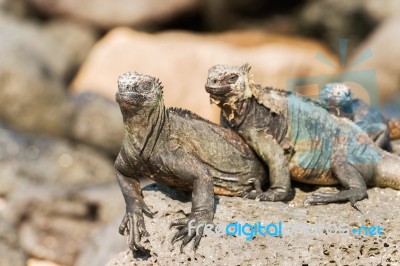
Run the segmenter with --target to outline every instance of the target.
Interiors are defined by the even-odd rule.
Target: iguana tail
[[[379,187],[389,187],[395,189],[400,190],[400,157],[390,153],[382,151],[382,158],[378,165],[376,173],[375,185]]]
[[[390,119],[388,123],[389,128],[390,132],[390,139],[394,140],[395,139],[400,139],[400,120],[396,119]]]

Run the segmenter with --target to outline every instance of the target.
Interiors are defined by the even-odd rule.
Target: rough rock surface
[[[373,188],[368,190],[369,198],[360,202],[358,206],[362,213],[351,207],[349,203],[305,207],[301,205],[307,193],[296,187],[295,198],[287,204],[280,202],[259,202],[238,198],[218,197],[214,222],[218,224],[228,224],[236,221],[240,223],[256,223],[260,221],[265,224],[283,222],[283,234],[285,230],[285,224],[293,222],[309,225],[327,225],[331,224],[338,226],[342,223],[348,224],[350,229],[362,226],[380,226],[384,228],[384,236],[368,236],[352,234],[346,236],[323,233],[315,235],[307,235],[301,230],[294,234],[281,237],[263,236],[257,236],[250,241],[246,240],[244,236],[211,236],[202,238],[198,250],[193,254],[190,244],[185,248],[183,254],[179,253],[179,241],[174,247],[170,244],[174,231],[169,229],[170,222],[174,219],[182,217],[190,211],[190,201],[183,202],[189,198],[182,193],[163,187],[153,185],[145,188],[143,193],[146,201],[151,210],[157,212],[153,219],[145,218],[147,228],[150,233],[149,237],[141,241],[150,251],[150,256],[147,260],[133,257],[130,251],[121,252],[116,258],[108,262],[107,266],[122,265],[213,265],[339,265],[373,265],[384,264],[395,265],[400,263],[400,192],[390,189]],[[319,188],[324,191],[330,188]]]
[[[256,78],[264,84],[281,88],[285,88],[287,79],[332,73],[337,70],[315,59],[317,53],[323,53],[333,62],[337,61],[336,57],[331,55],[324,46],[312,41],[265,34],[258,32],[231,32],[213,35],[200,35],[182,32],[167,32],[159,34],[149,34],[137,32],[126,28],[119,28],[112,31],[99,41],[78,73],[71,86],[72,90],[78,91],[93,90],[114,99],[117,77],[128,71],[136,71],[158,77],[163,82],[166,105],[187,108],[212,121],[219,121],[219,112],[217,108],[212,109],[209,103],[209,98],[204,89],[208,69],[215,64],[233,64],[240,65],[246,62],[252,64]]]
[[[47,14],[67,17],[79,20],[103,27],[109,28],[117,26],[130,25],[134,26],[146,24],[163,22],[180,13],[196,8],[199,4],[199,0],[171,0],[160,2],[156,0],[114,0],[116,1],[100,0],[83,1],[77,0],[27,0],[31,3],[38,9]]]

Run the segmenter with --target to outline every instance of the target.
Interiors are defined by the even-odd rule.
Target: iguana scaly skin
[[[192,209],[187,218],[173,221],[171,225],[179,229],[172,242],[182,240],[181,249],[194,238],[194,247],[198,246],[203,230],[196,234],[188,231],[188,224],[189,220],[195,220],[194,226],[213,223],[214,193],[222,195],[238,196],[251,190],[255,184],[263,184],[266,180],[266,175],[263,164],[258,160],[256,155],[246,143],[235,132],[212,123],[186,110],[178,109],[166,109],[163,100],[162,87],[159,81],[152,77],[134,72],[129,72],[119,77],[116,98],[122,112],[125,134],[120,152],[115,163],[115,169],[120,187],[126,202],[126,213],[119,230],[121,234],[127,233],[129,246],[133,250],[145,250],[140,243],[141,237],[147,234],[143,217],[143,212],[151,216],[151,212],[144,202],[139,181],[140,177],[147,177],[164,184],[186,191],[192,191]]]
[[[319,98],[321,105],[331,113],[339,117],[344,117],[349,119],[358,125],[361,129],[365,131],[378,147],[391,152],[392,150],[390,143],[390,131],[386,120],[383,115],[378,109],[368,106],[365,102],[360,99],[353,99],[351,90],[345,83],[329,83],[322,88],[320,92]]]
[[[239,67],[216,65],[210,69],[205,87],[212,101],[221,107],[223,123],[228,125],[240,134],[262,159],[268,163],[269,167],[274,167],[270,150],[272,146],[275,153],[284,153],[289,163],[285,167],[289,168],[292,179],[304,183],[322,185],[332,185],[339,184],[345,188],[337,193],[314,193],[305,200],[305,204],[314,204],[346,201],[350,201],[353,206],[358,201],[367,197],[367,186],[391,187],[400,190],[400,158],[384,151],[374,145],[371,139],[357,126],[348,119],[336,117],[330,114],[316,102],[296,94],[270,88],[264,88],[254,82],[249,72],[251,68],[246,65]],[[259,193],[252,193],[250,197],[260,197]],[[279,179],[287,179],[286,175]]]

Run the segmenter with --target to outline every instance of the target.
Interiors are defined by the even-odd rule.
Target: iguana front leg
[[[318,193],[314,193],[310,196],[305,199],[304,205],[323,204],[338,202],[344,202],[349,201],[353,207],[357,209],[356,202],[368,197],[367,192],[367,187],[365,181],[359,172],[351,164],[346,161],[346,156],[344,155],[333,156],[332,165],[332,170],[334,174],[338,179],[340,183],[345,189],[337,193],[328,192]]]
[[[180,247],[181,252],[186,245],[193,239],[194,239],[193,249],[196,249],[200,241],[203,234],[205,224],[212,224],[214,213],[214,202],[213,179],[205,164],[191,155],[182,151],[177,156],[173,155],[175,162],[173,165],[175,169],[171,169],[189,181],[193,181],[192,202],[191,212],[188,217],[176,220],[171,223],[171,227],[177,227],[178,231],[174,236],[172,240],[172,244],[178,241],[182,240],[181,249]],[[176,158],[183,158],[183,160],[176,164]]]
[[[257,188],[255,192],[251,192],[245,195],[246,198],[254,199],[262,201],[280,201],[286,199],[290,191],[291,186],[290,179],[289,169],[287,160],[284,155],[284,151],[276,140],[271,136],[267,134],[262,130],[252,129],[243,132],[239,132],[244,138],[249,145],[261,158],[268,166],[269,170],[270,188],[265,192],[261,192]]]
[[[128,235],[128,244],[131,250],[134,251],[136,250],[145,251],[145,249],[140,243],[141,237],[150,235],[146,230],[144,221],[143,212],[150,216],[154,215],[146,205],[143,199],[141,192],[140,182],[136,178],[132,178],[125,176],[116,169],[116,173],[119,184],[126,203],[126,213],[120,225],[119,229],[119,233],[123,235]]]

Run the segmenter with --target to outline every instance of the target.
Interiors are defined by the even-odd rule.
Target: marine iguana
[[[305,200],[305,205],[349,201],[354,208],[356,202],[367,197],[367,185],[400,189],[400,158],[382,150],[374,145],[372,140],[356,125],[347,119],[333,116],[315,101],[283,90],[262,87],[253,80],[250,74],[250,68],[247,64],[240,67],[221,65],[216,65],[209,70],[205,89],[210,95],[210,100],[221,108],[221,119],[223,123],[238,132],[264,161],[269,162],[271,147],[278,153],[285,153],[288,163],[285,167],[289,168],[292,179],[304,183],[320,185],[333,185],[340,184],[344,189],[336,193],[314,193]],[[248,198],[262,197],[262,192],[251,193]],[[284,187],[282,191],[287,191],[290,187]],[[281,179],[287,179],[287,176],[280,176]],[[270,147],[267,151],[264,147]]]
[[[345,83],[328,83],[320,90],[319,99],[321,103],[330,113],[340,117],[345,117],[356,123],[359,127],[365,131],[378,147],[391,152],[392,150],[390,143],[390,132],[387,121],[383,115],[378,109],[368,106],[365,102],[360,99],[353,99],[351,90]]]
[[[193,232],[188,232],[188,222],[195,219],[194,227],[212,223],[214,203],[214,194],[234,196],[239,196],[244,192],[251,191],[255,184],[263,184],[266,180],[264,165],[259,161],[256,155],[240,136],[233,131],[210,122],[186,110],[174,108],[165,108],[163,100],[163,95],[161,83],[153,77],[133,72],[128,72],[119,77],[116,98],[122,112],[125,134],[120,151],[115,163],[115,168],[118,181],[126,203],[126,213],[120,226],[119,233],[128,235],[128,242],[131,249],[145,251],[144,247],[140,243],[141,237],[148,234],[145,227],[143,212],[151,216],[151,212],[144,202],[139,181],[139,177],[148,177],[158,182],[186,191],[192,191],[192,209],[188,217],[172,222],[171,226],[177,227],[178,231],[173,238],[172,243],[182,240],[181,250],[194,238],[194,249],[199,244],[203,231],[202,227],[197,235]],[[272,179],[271,186],[275,185]]]

